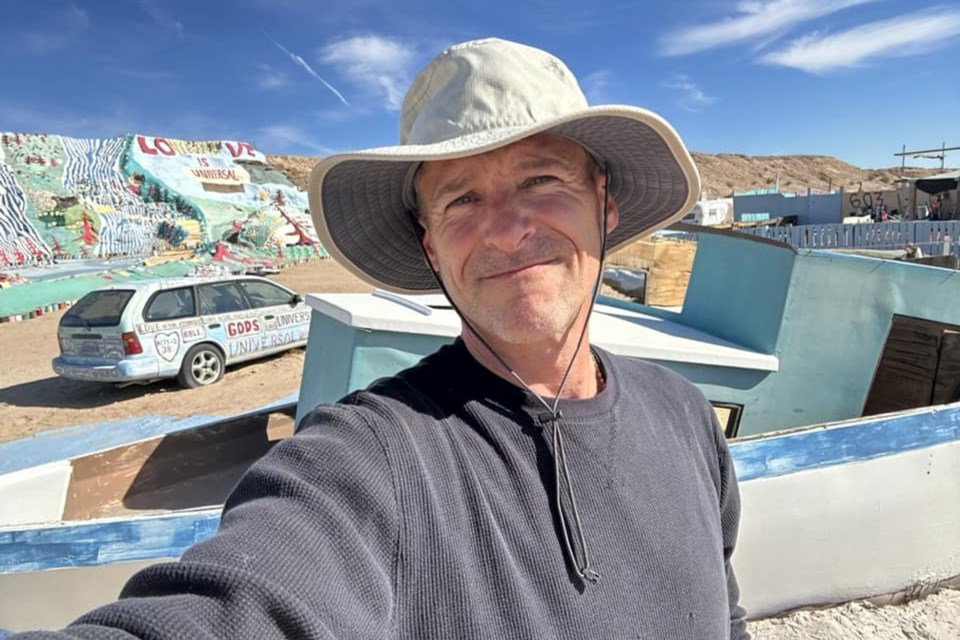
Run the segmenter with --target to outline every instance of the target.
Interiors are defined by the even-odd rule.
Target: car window
[[[133,290],[108,290],[90,292],[75,303],[61,320],[61,325],[71,327],[101,327],[118,326],[123,312],[134,292]]]
[[[216,283],[206,284],[199,286],[200,306],[201,315],[209,315],[227,313],[244,310],[249,308],[242,292],[236,282]]]
[[[144,314],[145,320],[150,321],[168,320],[192,316],[195,314],[195,304],[194,291],[192,287],[184,287],[159,292],[151,301]]]
[[[293,294],[283,288],[267,282],[257,281],[242,281],[241,285],[249,298],[253,307],[257,308],[280,305],[288,305],[292,302]]]

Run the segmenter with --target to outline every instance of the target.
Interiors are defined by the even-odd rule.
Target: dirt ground
[[[43,429],[102,422],[155,414],[183,417],[198,414],[228,415],[262,406],[298,390],[304,355],[304,349],[298,349],[273,357],[230,367],[221,382],[209,387],[189,390],[180,388],[174,380],[118,389],[109,384],[65,380],[53,374],[50,363],[59,351],[56,332],[62,311],[20,323],[0,324],[0,344],[3,348],[0,369],[0,442],[29,436]],[[301,293],[370,291],[371,287],[349,273],[332,260],[322,260],[295,266],[271,278]]]
[[[755,640],[955,640],[960,637],[960,590],[944,589],[937,593],[896,606],[876,606],[868,602],[858,601],[831,608],[797,611],[781,617],[753,622],[748,627]]]

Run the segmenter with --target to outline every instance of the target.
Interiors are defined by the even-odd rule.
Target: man
[[[600,282],[603,255],[684,215],[697,199],[700,181],[688,153],[670,126],[652,113],[630,107],[589,107],[566,65],[543,51],[496,39],[460,44],[440,54],[416,78],[403,104],[400,146],[329,157],[311,174],[311,208],[323,244],[345,267],[378,286],[409,292],[443,289],[463,319],[462,337],[407,371],[310,413],[297,433],[252,467],[228,501],[219,532],[175,563],[150,568],[131,579],[120,601],[91,613],[64,632],[72,637],[134,637],[475,638],[658,638],[702,640],[748,637],[730,564],[739,516],[739,499],[731,461],[709,405],[690,383],[660,368],[590,347],[586,323]]]

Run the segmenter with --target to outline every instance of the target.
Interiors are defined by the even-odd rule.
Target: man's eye
[[[532,186],[550,182],[556,179],[556,176],[545,175],[540,176],[535,176],[529,179],[524,182],[524,186]]]
[[[472,194],[464,194],[452,200],[448,203],[447,208],[455,207],[472,203],[476,200],[475,196]]]

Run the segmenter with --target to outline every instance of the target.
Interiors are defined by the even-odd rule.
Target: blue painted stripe
[[[233,416],[217,416],[202,414],[180,419],[167,416],[156,415],[39,431],[31,437],[0,443],[0,475],[46,463],[68,459],[144,439],[261,413],[295,407],[298,393],[292,393],[262,407]]]
[[[779,476],[800,471],[872,459],[960,440],[960,403],[934,409],[926,408],[910,413],[877,418],[865,418],[861,421],[831,426],[817,427],[758,438],[730,444],[730,452],[740,481]]]
[[[99,565],[128,561],[178,557],[190,546],[208,538],[216,531],[219,524],[221,507],[159,516],[142,516],[125,519],[43,527],[13,531],[0,531],[0,574]]]

